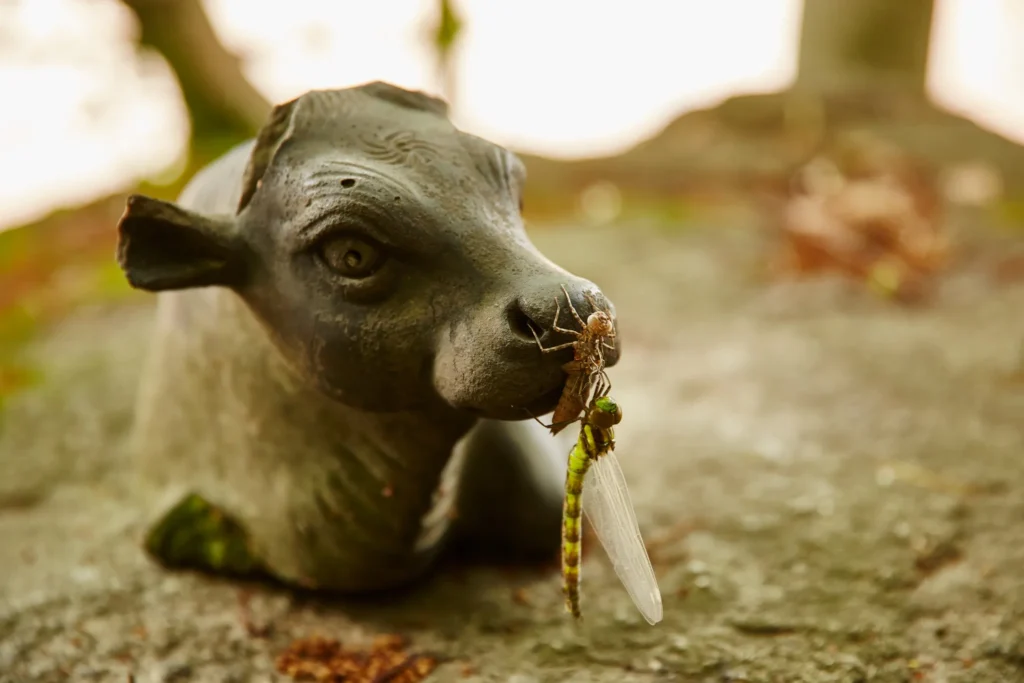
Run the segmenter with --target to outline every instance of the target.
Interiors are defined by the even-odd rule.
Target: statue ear
[[[274,106],[267,122],[259,132],[243,175],[241,195],[237,209],[239,213],[246,207],[257,190],[266,171],[289,132],[292,116],[299,98],[296,98],[288,102]]]
[[[241,284],[245,276],[244,248],[236,236],[233,220],[229,217],[209,217],[188,211],[174,204],[139,195],[131,195],[126,201],[126,209],[118,224],[117,260],[132,287],[150,291],[173,290],[217,285],[231,287]]]

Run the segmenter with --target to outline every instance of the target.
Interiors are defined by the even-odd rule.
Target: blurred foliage
[[[456,75],[454,67],[454,48],[463,28],[463,22],[456,11],[451,0],[439,0],[437,23],[432,27],[430,39],[432,48],[436,54],[436,61],[442,94],[447,100],[450,106],[454,103],[456,95]]]
[[[6,398],[15,392],[32,386],[42,379],[39,369],[23,353],[29,343],[52,323],[82,305],[98,305],[121,302],[127,297],[141,296],[129,287],[114,259],[114,234],[111,227],[116,221],[105,203],[82,210],[59,212],[46,222],[31,229],[24,228],[0,232],[0,409]]]
[[[19,358],[20,351],[26,343],[32,339],[36,330],[36,323],[34,318],[24,307],[16,306],[0,313],[0,413],[2,413],[6,400],[13,394],[36,385],[43,379],[38,368]]]
[[[269,114],[271,105],[244,76],[239,58],[222,44],[207,16],[200,0],[121,0],[133,12],[139,23],[139,48],[155,50],[164,58],[174,73],[190,116],[191,130],[187,164],[178,181],[165,188],[146,188],[155,195],[174,196],[193,173],[237,144],[255,135]]]
[[[133,294],[114,259],[116,236],[114,228],[124,205],[122,196],[113,196],[76,209],[57,211],[34,225],[0,232],[0,407],[8,396],[41,380],[41,374],[22,354],[28,343],[49,324],[81,305],[111,303]],[[270,105],[244,77],[238,58],[222,45],[198,0],[122,0],[139,21],[139,48],[159,51],[174,72],[190,115],[191,131],[187,166],[176,181],[166,186],[144,186],[145,193],[172,199],[197,169],[257,132],[270,110]]]
[[[8,397],[20,391],[41,384],[43,377],[41,371],[35,367],[10,365],[6,366],[0,365],[0,413],[2,413]]]
[[[441,58],[446,58],[450,53],[463,26],[463,22],[455,12],[450,0],[440,0],[440,13],[439,20],[434,33],[434,44]]]
[[[994,208],[996,216],[1000,225],[1013,231],[1017,231],[1024,232],[1024,199],[1012,198],[998,202]]]

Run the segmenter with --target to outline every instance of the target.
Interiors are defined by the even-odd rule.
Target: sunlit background
[[[582,0],[524,0],[497,2],[457,2],[466,25],[457,51],[454,117],[459,126],[517,149],[558,157],[576,157],[618,152],[651,135],[680,112],[714,104],[735,93],[781,90],[795,75],[801,0],[632,0],[629,12],[616,11],[617,4]],[[114,0],[0,0],[0,228],[36,219],[56,208],[72,205],[122,189],[136,181],[177,172],[187,138],[187,116],[171,73],[159,56],[137,56],[132,37],[137,30],[129,11]],[[438,3],[428,0],[291,0],[283,12],[280,3],[256,3],[249,0],[206,0],[207,12],[225,45],[243,57],[246,75],[270,101],[283,101],[311,88],[338,87],[378,79],[435,92],[439,90],[428,33]],[[1024,140],[1024,50],[1012,36],[1024,34],[1024,4],[1016,0],[938,0],[929,77],[930,95],[943,105],[1013,139]]]

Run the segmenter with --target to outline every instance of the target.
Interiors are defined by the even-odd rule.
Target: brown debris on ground
[[[314,681],[318,683],[417,683],[424,680],[437,666],[437,659],[426,655],[410,653],[406,650],[406,641],[398,635],[382,635],[375,639],[368,650],[346,650],[338,640],[317,636],[296,640],[276,660],[277,671],[297,681]]]
[[[943,229],[940,191],[930,174],[900,149],[870,137],[852,137],[841,142],[834,151],[819,155],[799,169],[780,216],[783,245],[777,266],[780,272],[798,274],[838,272],[873,285],[894,298],[905,300],[920,297],[930,278],[948,266],[950,253],[949,240]]]

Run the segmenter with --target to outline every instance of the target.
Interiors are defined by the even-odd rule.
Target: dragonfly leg
[[[567,348],[575,347],[575,341],[551,347],[541,347],[542,352],[552,352]]]
[[[558,298],[554,296],[554,301],[556,305],[556,310],[552,326],[554,331],[569,334],[579,338],[580,333],[577,331],[560,327],[558,323],[560,316],[560,304]],[[538,343],[540,346],[540,342],[537,334],[531,324],[530,329]],[[558,347],[559,348],[567,348],[566,344]],[[570,343],[575,345],[575,342]]]
[[[575,330],[563,328],[559,326],[560,310],[560,304],[558,298],[554,296],[554,300],[556,304],[556,311],[553,323],[553,329],[559,332],[571,334],[578,337],[581,333]],[[581,321],[574,308],[571,301],[566,293],[567,301],[574,316],[577,321]],[[562,287],[563,292],[565,292],[564,284]]]
[[[611,380],[603,369],[594,374],[597,378],[594,384],[593,400],[609,394],[611,390]]]
[[[551,347],[544,347],[535,329],[530,325],[530,330],[534,337],[540,350],[545,353],[553,352],[567,348],[574,347],[576,342],[571,342]]]
[[[599,307],[590,291],[586,291],[584,294],[585,299],[591,306],[594,311],[602,311],[603,309]]]
[[[591,390],[594,385],[593,380],[593,376],[590,376],[589,381],[579,383],[578,388],[578,394],[585,405],[589,394]]]
[[[610,350],[615,350],[615,340],[617,335],[614,330],[613,330],[601,340],[601,344],[606,348]]]
[[[592,387],[594,374],[592,371],[588,376],[588,381],[578,381],[574,383],[574,393],[581,398],[585,405],[590,391]],[[577,360],[573,360],[562,365],[562,370],[571,378],[575,376],[580,376],[584,373],[581,367],[581,362]]]
[[[573,335],[577,337],[581,336],[579,331],[563,328],[558,325],[560,310],[560,305],[557,297],[555,297],[556,309],[556,313],[553,325],[553,329],[558,332]],[[574,317],[578,322],[580,319],[576,313],[566,292],[566,298]],[[563,292],[565,292],[564,284],[562,287]],[[584,330],[586,325],[581,325]]]
[[[582,419],[582,415],[573,419],[545,424],[539,418],[528,411],[529,410],[524,409],[525,412],[530,415],[532,419],[542,426],[547,429],[558,426],[565,426],[576,422]]]
[[[586,323],[580,316],[576,310],[566,290],[564,285],[561,285],[561,288],[566,297],[567,302],[569,306],[571,312],[574,318],[577,323],[582,329],[586,329]]]

